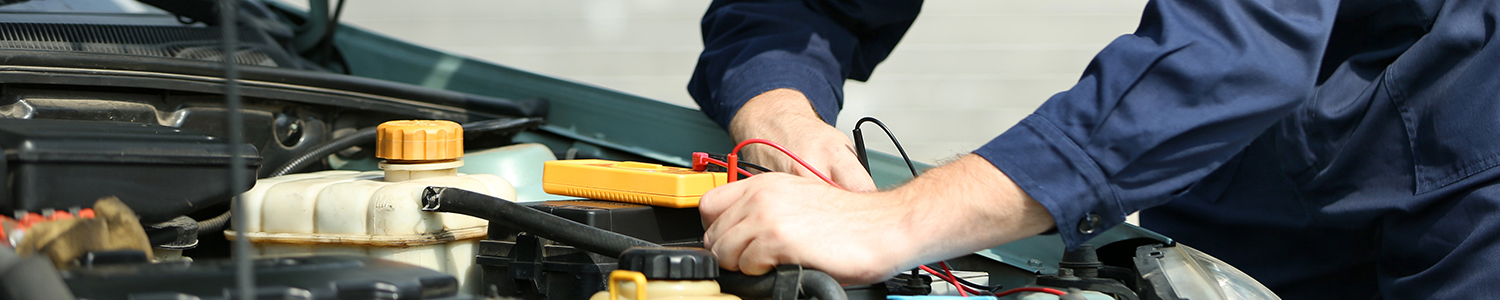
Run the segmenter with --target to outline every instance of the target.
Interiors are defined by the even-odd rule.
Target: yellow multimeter
[[[582,160],[561,160],[545,162],[543,176],[543,190],[550,194],[677,208],[697,207],[700,197],[708,190],[727,183],[727,174],[722,172],[707,172],[647,163],[586,159]]]

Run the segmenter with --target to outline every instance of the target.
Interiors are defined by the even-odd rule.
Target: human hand
[[[763,274],[780,264],[798,264],[823,271],[844,283],[873,283],[916,265],[954,257],[1040,233],[1054,225],[1050,212],[1018,187],[1003,173],[977,155],[969,155],[953,163],[933,169],[896,190],[870,193],[858,193],[837,189],[818,180],[777,173],[762,174],[710,190],[701,197],[698,205],[707,229],[704,238],[705,246],[714,252],[723,268],[753,275]]]
[[[908,209],[899,208],[909,203],[892,199],[883,193],[856,193],[838,189],[816,179],[780,173],[765,173],[711,190],[701,198],[699,209],[706,225],[705,247],[714,252],[723,268],[753,275],[765,274],[779,264],[797,264],[823,271],[844,283],[871,283],[880,281],[899,271],[912,251],[904,247],[910,239],[900,223]]]
[[[834,127],[827,124],[819,117],[803,94],[797,91],[788,89],[778,89],[763,93],[749,100],[736,114],[730,125],[730,134],[737,141],[758,138],[776,142],[799,156],[812,167],[822,172],[848,190],[864,192],[875,191],[876,187],[868,173],[859,162],[848,137]],[[773,170],[810,178],[817,178],[814,174],[780,152],[764,145],[750,145],[741,150],[741,159],[761,165]]]

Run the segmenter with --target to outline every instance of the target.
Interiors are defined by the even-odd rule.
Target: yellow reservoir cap
[[[707,191],[727,182],[727,174],[720,172],[700,172],[689,169],[645,163],[588,159],[547,161],[544,165],[543,190],[550,194],[677,208],[697,207],[700,197]]]
[[[463,156],[463,136],[462,127],[455,122],[442,120],[401,120],[382,123],[377,128],[377,157],[395,161],[432,161],[453,160]]]

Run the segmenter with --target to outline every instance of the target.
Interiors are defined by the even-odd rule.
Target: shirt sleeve
[[[1013,179],[1022,189],[1048,209],[1056,221],[1055,226],[1070,250],[1122,221],[1128,213],[1163,203],[1182,193],[1233,156],[1312,95],[1321,58],[1331,30],[1338,3],[1334,1],[1192,0],[1148,2],[1137,32],[1116,39],[1093,59],[1080,79],[1070,90],[1054,95],[1037,110],[1010,129],[975,151]]]
[[[780,88],[794,89],[804,94],[824,121],[833,124],[842,104],[842,87],[845,79],[867,80],[876,64],[885,59],[916,18],[922,1],[779,1],[715,1],[709,8],[701,23],[704,48],[687,89],[702,111],[721,126],[727,128],[735,113],[751,98],[764,92]]]

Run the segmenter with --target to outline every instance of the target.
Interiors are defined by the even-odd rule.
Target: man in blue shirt
[[[758,275],[783,262],[823,269],[845,282],[874,282],[911,267],[1055,230],[1070,248],[1121,222],[1126,214],[1142,209],[1143,225],[1234,264],[1286,298],[1475,299],[1500,295],[1500,170],[1500,55],[1500,46],[1489,46],[1500,34],[1500,1],[1160,0],[1149,3],[1136,33],[1119,37],[1097,55],[1075,86],[1050,98],[1036,112],[968,156],[933,170],[894,190],[876,192],[849,150],[847,137],[833,128],[845,79],[865,80],[916,18],[919,1],[796,1],[714,2],[702,23],[705,48],[688,89],[703,110],[737,139],[764,138],[786,145],[851,190],[838,190],[812,178],[767,173],[710,191],[700,203],[708,229],[706,244],[727,268]],[[806,171],[762,150],[747,159],[800,175]]]

